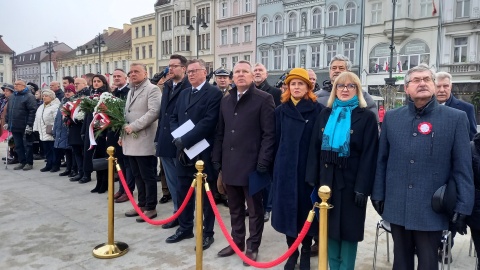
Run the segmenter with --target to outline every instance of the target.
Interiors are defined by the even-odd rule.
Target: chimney
[[[125,33],[131,29],[132,25],[130,24],[124,23],[123,26],[123,33]]]
[[[54,44],[58,44],[59,43],[56,39],[54,42]]]

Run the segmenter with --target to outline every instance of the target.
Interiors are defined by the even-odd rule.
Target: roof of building
[[[157,0],[157,1],[154,6],[159,6],[171,3],[171,0]]]
[[[109,28],[109,31],[105,31],[101,36],[105,43],[106,49],[102,50],[102,53],[110,53],[119,51],[130,50],[131,48],[131,28],[125,31],[124,29]],[[94,48],[94,45],[97,39],[97,36],[86,43],[76,48],[77,49],[58,57],[58,59],[69,59],[77,57],[77,51],[80,50],[90,49]],[[96,51],[91,53],[93,54],[98,52]]]
[[[15,65],[20,66],[42,62],[48,55],[46,52],[50,43],[46,42],[42,45],[22,53],[16,55],[15,58],[16,58]],[[54,51],[52,54],[52,59],[54,59],[56,54],[60,52],[70,51],[72,50],[69,46],[62,42],[55,41],[51,43]]]
[[[13,53],[13,50],[7,45],[6,44],[3,40],[2,37],[4,36],[0,35],[0,53],[4,53],[9,54]]]

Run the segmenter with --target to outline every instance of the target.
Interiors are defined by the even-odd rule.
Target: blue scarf
[[[322,152],[326,151],[334,153],[325,154],[324,156],[326,161],[338,164],[346,163],[346,160],[338,162],[338,158],[345,158],[350,156],[350,150],[349,146],[350,142],[351,117],[352,111],[359,105],[358,96],[355,96],[347,101],[340,101],[337,97],[335,100],[332,107],[332,111],[325,127],[323,135],[321,148]]]

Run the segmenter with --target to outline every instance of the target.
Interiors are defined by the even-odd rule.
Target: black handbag
[[[437,213],[441,214],[445,214],[450,217],[452,217],[454,213],[455,208],[457,199],[457,194],[456,183],[451,176],[447,183],[443,185],[433,193],[431,204],[432,204],[432,209]]]
[[[108,159],[106,158],[100,158],[96,159],[93,159],[92,161],[93,167],[93,171],[98,171],[107,170],[108,168]]]

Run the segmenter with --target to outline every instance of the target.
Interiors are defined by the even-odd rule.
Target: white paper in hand
[[[187,149],[185,147],[184,151],[190,159],[192,159],[196,156],[198,155],[207,148],[209,147],[209,143],[204,139],[195,144],[191,148]],[[195,126],[191,120],[189,120],[183,124],[171,133],[173,138],[178,138],[182,136],[194,128],[194,126]]]
[[[171,133],[171,134],[174,139],[182,136],[194,128],[194,126],[195,126],[191,120],[189,120],[183,124]]]

